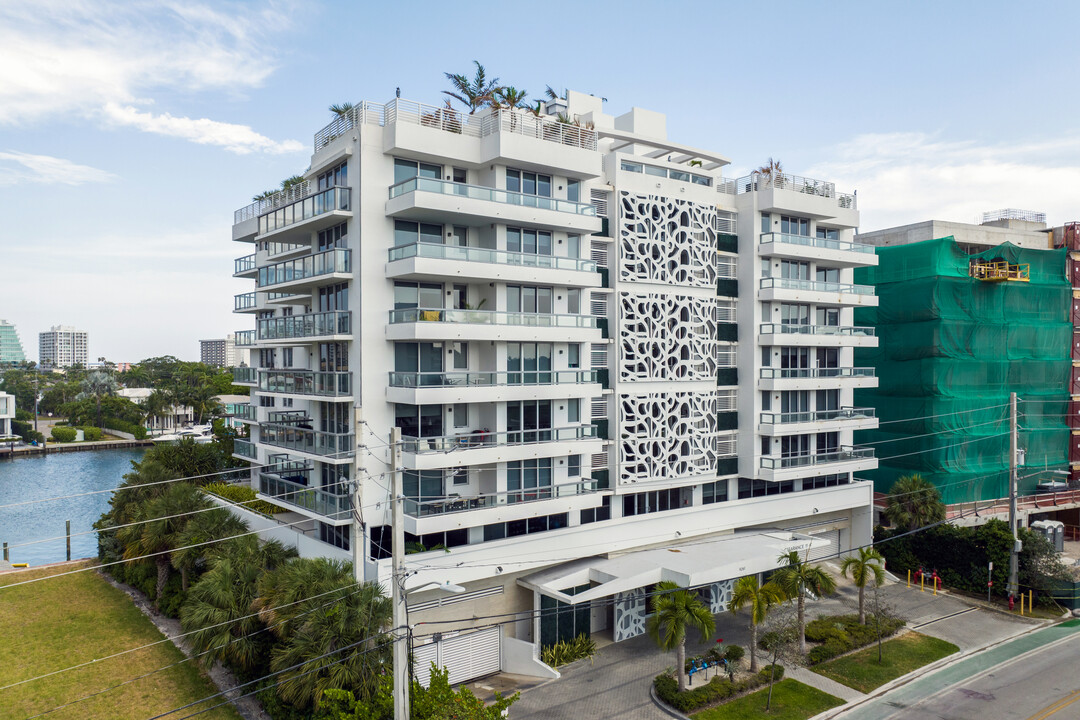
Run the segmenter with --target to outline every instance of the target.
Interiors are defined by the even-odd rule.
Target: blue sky
[[[0,316],[16,323],[29,357],[37,357],[36,333],[60,322],[90,331],[91,355],[127,362],[162,353],[196,359],[199,339],[250,327],[250,317],[231,314],[232,295],[249,290],[251,282],[231,279],[231,261],[251,248],[229,240],[233,210],[308,165],[312,135],[328,121],[327,105],[344,100],[387,101],[400,86],[403,98],[439,104],[446,71],[469,73],[474,58],[504,82],[540,96],[546,84],[605,96],[607,111],[618,115],[634,105],[667,113],[671,138],[726,153],[735,176],[775,156],[789,172],[835,181],[841,190],[858,190],[864,230],[933,218],[971,222],[978,212],[1008,206],[1047,212],[1052,223],[1080,219],[1080,133],[1076,90],[1080,63],[1072,36],[1080,18],[1076,3],[934,2],[670,2],[535,3],[119,1],[0,1]]]

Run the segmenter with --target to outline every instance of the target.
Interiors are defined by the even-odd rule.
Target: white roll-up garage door
[[[438,667],[446,667],[449,672],[449,684],[454,685],[501,671],[501,626],[483,630],[444,637],[440,641],[413,646],[414,676],[426,688],[430,680],[430,668],[433,661]]]
[[[840,548],[840,529],[816,533],[811,533],[814,539],[828,541],[827,543],[815,543],[809,552],[808,560],[816,560],[824,558],[835,558]]]

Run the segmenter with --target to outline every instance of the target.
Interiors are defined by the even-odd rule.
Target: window
[[[766,456],[770,455],[772,451],[772,439],[764,435],[761,439],[761,455]]]
[[[580,511],[580,525],[609,520],[611,516],[611,509],[610,504],[611,496],[605,495],[602,499],[601,507],[585,509]]]
[[[780,350],[781,369],[801,369],[810,367],[809,358],[809,348],[801,347],[782,347]]]
[[[781,277],[786,279],[809,280],[810,276],[810,267],[808,262],[804,262],[789,260],[781,260]]]
[[[761,220],[760,229],[761,233],[767,233],[771,232],[771,217],[769,213],[761,213]]]
[[[816,229],[816,237],[821,239],[838,240],[839,238],[839,230],[835,228],[830,228],[818,226]]]
[[[645,174],[653,176],[664,177],[668,177],[668,172],[666,168],[662,168],[654,166],[645,165],[644,170]]]
[[[422,308],[432,308],[437,309],[442,308],[442,286],[438,284],[407,282],[398,281],[394,284],[395,309]]]
[[[394,162],[394,180],[395,184],[405,181],[414,177],[441,179],[443,166],[396,158]]]
[[[568,477],[580,477],[581,473],[581,455],[573,455],[568,457],[567,462],[567,473]]]
[[[400,427],[403,436],[414,437],[439,437],[444,435],[443,420],[443,405],[413,405],[397,403],[395,407],[395,424]]]
[[[548,499],[552,497],[552,458],[541,458],[507,463],[507,503],[513,503],[526,502],[541,499]]]
[[[579,259],[581,255],[580,244],[580,235],[567,235],[567,256],[571,258]]]
[[[486,541],[542,532],[564,528],[568,526],[568,513],[561,513],[552,515],[509,522],[484,525],[484,540]]]
[[[519,228],[507,228],[507,251],[548,256],[552,255],[552,237],[550,232],[523,229]]]
[[[468,530],[464,528],[450,531],[430,533],[418,536],[407,532],[403,534],[407,553],[411,549],[418,551],[428,551],[440,547],[445,548],[461,546],[468,544]]]
[[[810,454],[810,435],[781,436],[781,458],[789,458],[805,456]]]
[[[508,441],[512,443],[547,441],[551,440],[551,401],[547,400],[535,401],[529,401],[507,402],[507,419]]]
[[[785,325],[808,325],[810,322],[810,305],[783,303],[780,307],[781,311],[781,323]]]
[[[331,228],[319,231],[317,237],[317,252],[321,252],[336,248],[345,248],[347,244],[347,223],[342,223]]]
[[[839,451],[839,432],[828,432],[818,433],[816,437],[816,450],[817,454],[821,454],[834,453]]]
[[[622,171],[638,173],[643,173],[643,165],[637,163],[633,163],[622,159],[620,167]]]
[[[768,482],[760,480],[752,480],[748,478],[740,478],[738,482],[738,495],[739,499],[787,493],[794,491],[794,481],[774,482]]]
[[[567,199],[571,201],[578,202],[580,201],[580,184],[579,180],[567,179]]]
[[[468,183],[468,174],[466,169],[454,167],[452,173],[452,178],[453,182],[458,183]]]
[[[318,312],[337,311],[345,311],[349,309],[348,297],[349,295],[349,283],[340,283],[332,285],[318,288],[317,303]]]
[[[728,497],[728,481],[724,480],[720,480],[712,483],[706,483],[702,485],[702,504],[710,504],[727,501]]]
[[[573,369],[580,368],[580,344],[576,344],[572,343],[567,345],[567,367]]]
[[[282,348],[282,368],[289,368],[293,367],[293,348]]]
[[[337,343],[319,343],[318,350],[319,370],[325,372],[339,372],[348,371],[349,367],[348,358],[349,355],[347,343],[339,342]]]
[[[837,389],[821,390],[816,391],[816,410],[821,411],[839,410],[840,406],[840,391]]]
[[[458,370],[466,370],[468,367],[468,343],[456,342],[452,342],[451,347],[453,362],[453,369]]]
[[[511,192],[519,192],[526,195],[532,195],[546,197],[551,197],[551,176],[526,171],[507,169],[506,174],[506,189]]]
[[[275,399],[273,396],[261,395],[259,397],[259,407],[275,407]]]
[[[818,325],[837,327],[840,325],[840,312],[839,308],[818,307],[816,311],[816,321]]]
[[[781,397],[781,413],[800,413],[809,411],[809,391],[802,390],[800,391],[783,391],[780,393]]]
[[[802,479],[802,489],[807,490],[844,485],[849,483],[849,475],[846,473],[841,473]]]
[[[568,400],[567,401],[567,421],[571,424],[580,422],[580,398],[573,398]]]
[[[337,186],[347,186],[347,162],[343,162],[334,168],[323,173],[317,176],[317,189],[320,191]]]
[[[541,314],[552,314],[553,289],[549,287],[517,286],[507,286],[507,310],[511,312]]]
[[[761,402],[763,411],[771,411],[771,392],[767,391],[763,391],[761,394]]]
[[[837,283],[840,281],[839,270],[838,268],[828,268],[818,267],[816,270],[816,281],[821,282]]]
[[[666,511],[691,506],[692,491],[688,488],[673,488],[671,489],[654,491],[623,495],[623,517]]]
[[[344,550],[350,550],[349,535],[349,526],[335,526],[319,522],[319,539],[323,542],[334,546]]]
[[[576,288],[567,290],[567,314],[580,314],[581,310],[581,290]]]
[[[468,468],[462,467],[454,468],[449,471],[449,475],[452,481],[452,485],[457,486],[469,484],[469,475]]]
[[[767,278],[772,276],[772,266],[770,260],[767,258],[761,258],[761,274],[763,278]]]
[[[805,218],[785,216],[781,216],[781,233],[809,237],[810,233],[809,229],[810,225],[810,220]]]
[[[443,381],[441,374],[443,370],[443,350],[432,343],[419,343],[397,342],[395,346],[395,372],[408,374],[421,373],[416,379],[416,385],[441,385]]]
[[[458,403],[453,405],[454,428],[466,428],[468,425],[468,404]]]
[[[443,226],[434,224],[412,222],[400,220],[395,220],[395,226],[394,241],[395,247],[419,243],[443,244]]]
[[[839,368],[839,348],[817,348],[817,367],[822,368]]]
[[[266,368],[273,368],[277,367],[276,362],[276,349],[259,349],[259,367]]]
[[[464,226],[453,226],[452,231],[450,234],[450,240],[449,245],[457,247],[468,247],[468,228]]]
[[[331,493],[340,497],[346,495],[349,491],[349,478],[346,466],[322,465],[320,476],[321,482],[320,487],[327,492]]]
[[[552,382],[552,353],[553,345],[549,343],[527,343],[507,342],[507,358],[508,384],[514,385],[521,384],[548,384]]]
[[[468,289],[467,285],[461,284],[454,284],[452,287],[452,308],[459,310],[463,310],[467,309],[467,301]]]
[[[443,488],[443,470],[404,470],[402,478],[403,495],[411,499],[421,501],[440,498],[444,495]]]

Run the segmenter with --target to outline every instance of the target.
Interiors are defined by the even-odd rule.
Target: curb
[[[678,720],[691,720],[689,718],[663,702],[656,694],[654,685],[650,681],[649,688],[649,695],[654,704],[662,711],[669,716]]]

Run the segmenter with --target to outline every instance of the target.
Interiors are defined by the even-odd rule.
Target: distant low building
[[[11,364],[17,364],[25,362],[25,354],[21,342],[14,324],[0,318],[0,365]]]
[[[159,416],[147,417],[146,425],[151,431],[158,430],[164,431],[178,428],[193,422],[195,414],[192,407],[173,405],[166,412]],[[127,398],[138,405],[142,406],[154,391],[152,388],[123,388],[116,392],[118,396]]]
[[[0,439],[5,439],[14,436],[12,422],[16,414],[15,396],[0,391]]]

